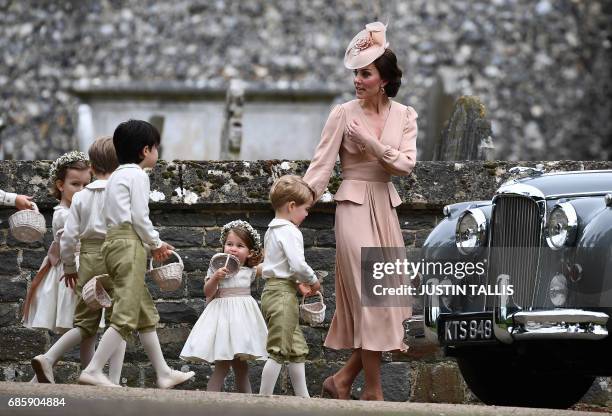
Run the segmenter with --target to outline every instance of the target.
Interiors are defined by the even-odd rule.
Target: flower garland
[[[62,155],[52,163],[50,168],[49,175],[51,182],[55,182],[57,179],[57,174],[60,168],[71,163],[79,161],[87,161],[89,160],[88,156],[84,153],[79,151],[72,151]]]
[[[224,225],[221,232],[220,237],[220,242],[223,247],[228,234],[231,229],[236,228],[241,228],[248,232],[251,236],[254,242],[254,249],[257,250],[261,248],[261,240],[258,231],[253,228],[248,222],[241,220],[234,220]]]

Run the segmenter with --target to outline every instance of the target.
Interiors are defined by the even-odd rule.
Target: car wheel
[[[580,400],[593,384],[595,377],[590,376],[567,374],[552,374],[534,370],[527,362],[531,361],[524,358],[508,357],[498,354],[478,354],[461,355],[457,357],[458,364],[463,377],[470,390],[484,403],[490,405],[553,408],[568,408]]]

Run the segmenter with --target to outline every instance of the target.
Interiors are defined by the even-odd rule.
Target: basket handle
[[[178,258],[179,262],[182,266],[184,265],[181,257],[175,251],[171,250],[170,249],[170,253],[174,255],[174,256]],[[153,257],[151,257],[149,263],[149,270],[147,271],[151,271],[153,268]]]
[[[39,210],[37,204],[35,202],[31,202],[32,206],[32,210],[33,210],[38,213],[39,213]]]
[[[315,295],[318,295],[320,299],[320,300],[323,304],[324,301],[322,293],[319,291],[317,291]],[[306,296],[303,295],[302,298],[301,305],[304,305]]]

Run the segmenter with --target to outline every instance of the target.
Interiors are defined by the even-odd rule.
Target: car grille
[[[489,274],[489,284],[494,285],[498,275],[503,274],[510,275],[510,282],[513,286],[514,292],[512,299],[516,305],[523,309],[527,309],[532,306],[535,298],[539,250],[533,247],[540,247],[541,235],[541,223],[538,205],[535,201],[527,197],[502,195],[496,199],[493,212]],[[486,303],[492,307],[492,300],[490,296]]]

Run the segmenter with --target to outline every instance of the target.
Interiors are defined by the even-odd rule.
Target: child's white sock
[[[171,388],[186,381],[196,374],[192,371],[185,373],[171,369],[167,364],[163,356],[156,331],[152,331],[148,332],[139,332],[139,337],[144,348],[156,372],[158,388]]]
[[[61,358],[65,353],[69,351],[81,342],[81,336],[79,328],[73,328],[61,336],[51,347],[45,354],[34,357],[31,362],[36,374],[37,379],[45,383],[54,383],[53,367]]]
[[[139,337],[142,345],[149,359],[150,360],[158,378],[168,375],[171,371],[171,369],[167,364],[163,355],[156,330],[148,332],[139,332]]]
[[[116,386],[102,373],[103,367],[124,340],[116,329],[109,327],[105,332],[91,361],[87,367],[82,372],[79,378],[79,383],[84,384],[111,386]]]
[[[272,395],[281,369],[283,365],[278,363],[271,358],[268,358],[262,372],[261,384],[259,394],[264,395]]]
[[[306,398],[310,398],[306,383],[305,372],[305,365],[302,361],[302,363],[288,363],[288,370],[294,392],[296,396],[300,396]]]
[[[53,365],[62,358],[64,354],[72,349],[79,344],[82,340],[81,332],[79,328],[72,328],[61,336],[56,343],[52,345],[50,349],[44,354],[45,358]]]
[[[80,345],[80,350],[81,368],[84,368],[88,366],[95,352],[95,348],[96,336],[91,336],[93,337],[83,338]]]
[[[121,376],[126,346],[126,342],[127,341],[123,340],[119,347],[114,352],[110,359],[109,372],[109,377],[111,381],[115,384],[120,384]]]

